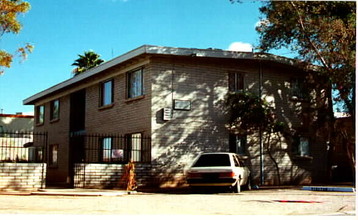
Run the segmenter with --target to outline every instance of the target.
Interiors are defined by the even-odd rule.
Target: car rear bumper
[[[237,180],[233,178],[221,178],[219,179],[187,179],[187,184],[188,182],[189,186],[232,186],[236,184]]]

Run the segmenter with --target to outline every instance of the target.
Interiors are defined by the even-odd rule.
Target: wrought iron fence
[[[128,161],[131,161],[139,163],[147,163],[151,161],[151,137],[144,137],[141,133],[137,133],[125,135],[101,134],[91,134],[71,133],[71,147],[73,154],[73,162],[96,163],[128,163]]]
[[[17,131],[2,131],[0,134],[0,162],[12,162],[16,163],[21,162],[31,162],[36,163],[44,161],[46,145],[47,145],[47,133],[40,133]]]

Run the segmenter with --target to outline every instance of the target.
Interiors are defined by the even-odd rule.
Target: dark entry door
[[[86,92],[85,90],[81,90],[72,94],[71,93],[70,108],[70,131],[72,132],[76,132],[83,131],[85,128],[85,110],[86,104],[85,100]]]
[[[81,134],[85,134],[85,125],[86,91],[85,89],[76,92],[71,94],[70,101],[70,147],[69,158],[70,156],[69,165],[70,186],[74,187],[75,163],[80,163],[84,157],[84,152],[85,142],[84,138]]]

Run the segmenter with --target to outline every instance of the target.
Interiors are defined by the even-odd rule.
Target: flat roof
[[[144,45],[137,48],[104,63],[96,67],[90,69],[85,72],[78,75],[53,86],[29,97],[24,100],[23,104],[27,105],[34,104],[36,100],[40,99],[43,97],[81,81],[93,76],[105,70],[118,65],[124,62],[139,56],[147,54],[150,55],[162,55],[183,56],[200,57],[215,58],[238,59],[263,60],[281,63],[288,65],[296,65],[301,62],[297,60],[271,54],[265,53],[244,52],[232,51],[217,49],[210,49],[182,48],[168,47],[148,45]]]
[[[34,118],[34,116],[32,115],[15,114],[0,114],[0,117],[4,117],[19,118]]]

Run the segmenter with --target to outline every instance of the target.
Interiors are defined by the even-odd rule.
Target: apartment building
[[[25,105],[35,105],[35,131],[48,133],[47,170],[47,183],[79,187],[116,187],[123,171],[123,166],[130,160],[135,162],[139,185],[165,186],[185,184],[185,171],[199,153],[214,151],[237,152],[243,156],[251,170],[254,184],[278,184],[277,169],[279,169],[281,184],[300,184],[324,181],[327,168],[325,141],[314,138],[314,134],[309,125],[309,107],[316,99],[303,83],[308,73],[300,68],[299,61],[264,53],[240,52],[210,49],[176,48],[144,45],[100,65],[81,74],[38,93],[24,100]],[[222,109],[223,100],[228,91],[245,90],[258,95],[270,102],[278,118],[286,124],[288,135],[276,137],[275,150],[270,152],[265,148],[265,141],[262,135],[254,134],[248,137],[237,137],[229,133],[225,126],[227,118]]]

